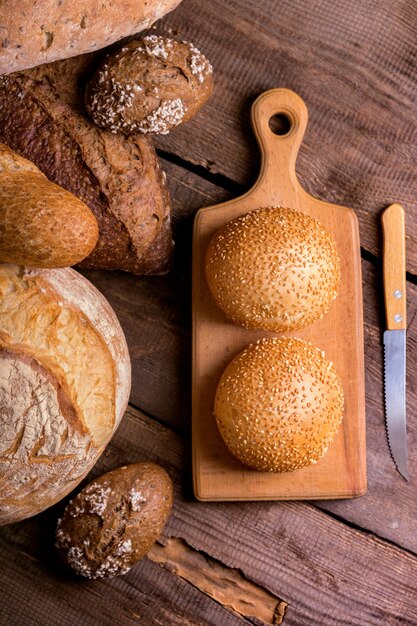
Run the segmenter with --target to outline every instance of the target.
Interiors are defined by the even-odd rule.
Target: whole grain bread
[[[141,462],[122,467],[102,475],[88,485],[69,502],[62,517],[58,522],[56,536],[56,545],[64,561],[79,575],[94,579],[111,577],[124,574],[148,552],[161,533],[170,512],[173,501],[173,485],[166,471],[157,464],[150,462]]]
[[[212,91],[212,68],[210,63],[193,44],[174,40],[155,35],[149,35],[140,40],[135,40],[125,44],[118,52],[108,57],[87,85],[85,101],[89,113],[96,124],[113,132],[167,134],[172,128],[191,119],[205,103]]]
[[[93,252],[82,262],[81,267],[101,269],[120,269],[139,274],[160,274],[168,271],[173,247],[170,222],[170,200],[151,139],[137,135],[126,138],[101,129],[89,120],[84,108],[83,97],[85,83],[97,66],[97,53],[72,58],[45,65],[23,72],[0,77],[0,140],[21,155],[34,163],[52,181],[77,196],[91,209],[99,224],[100,238]]]
[[[5,74],[100,49],[124,37],[140,32],[149,27],[157,20],[177,6],[181,0],[107,0],[101,3],[94,0],[21,0],[17,3],[13,0],[1,0],[0,5],[0,74]]]

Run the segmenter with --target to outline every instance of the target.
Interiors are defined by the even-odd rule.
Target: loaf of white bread
[[[72,269],[45,269],[28,270],[13,264],[0,264],[0,446],[0,525],[31,516],[54,504],[72,490],[89,471],[110,439],[126,408],[130,391],[130,362],[126,341],[116,316],[106,299],[83,277]]]
[[[105,47],[122,38],[150,27],[153,23],[178,5],[181,0],[107,0],[101,3],[94,0],[76,0],[63,2],[55,0],[21,0],[17,3],[12,0],[3,0],[0,4],[0,74],[4,74],[92,51]]]

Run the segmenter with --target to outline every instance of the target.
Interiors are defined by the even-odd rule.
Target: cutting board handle
[[[251,116],[253,128],[261,150],[262,162],[260,174],[251,193],[255,193],[267,187],[273,201],[275,190],[279,190],[279,196],[282,203],[283,189],[288,189],[288,195],[289,199],[302,189],[296,177],[295,166],[298,151],[306,129],[308,118],[307,108],[303,100],[293,91],[283,88],[277,88],[265,92],[259,96],[252,106]],[[281,128],[277,131],[284,134],[278,134],[271,129],[272,121],[275,115],[281,123]]]

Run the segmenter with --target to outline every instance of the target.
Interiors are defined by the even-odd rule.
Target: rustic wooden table
[[[355,0],[347,3],[327,0],[187,1],[158,25],[157,32],[192,41],[205,52],[215,66],[216,92],[202,112],[189,124],[156,141],[173,199],[176,257],[173,271],[165,277],[140,278],[121,273],[85,272],[112,303],[126,332],[133,363],[133,386],[130,406],[119,430],[91,475],[131,462],[149,458],[165,466],[176,484],[175,505],[161,540],[131,572],[113,580],[93,582],[78,579],[60,567],[53,548],[53,530],[62,505],[24,522],[0,529],[0,625],[194,625],[283,624],[287,626],[417,624],[417,396],[414,373],[417,356],[417,227],[414,222],[417,211],[417,5],[414,0]],[[239,195],[250,187],[258,173],[259,155],[250,130],[249,108],[257,94],[278,85],[296,90],[308,104],[310,121],[297,163],[298,176],[310,194],[355,208],[361,229],[366,358],[368,493],[357,500],[317,502],[199,503],[192,496],[190,453],[190,273],[192,221],[197,209]],[[380,276],[380,212],[393,200],[402,202],[407,214],[408,325],[408,431],[410,484],[399,476],[389,454],[384,427],[381,334],[384,325]]]

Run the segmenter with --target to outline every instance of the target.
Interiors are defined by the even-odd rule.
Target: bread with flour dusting
[[[72,269],[30,270],[10,264],[1,264],[0,269],[0,445],[0,525],[32,516],[55,503],[72,490],[88,472],[105,448],[125,411],[130,391],[130,361],[125,337],[114,312],[103,296],[83,277]]]
[[[97,125],[113,133],[122,132],[128,134],[143,133],[166,134],[173,128],[191,119],[205,103],[211,94],[213,86],[212,67],[206,57],[192,44],[150,34],[141,40],[132,41],[124,45],[116,54],[110,55],[96,72],[88,84],[85,96],[86,108]]]
[[[19,0],[18,4],[13,0],[4,0],[0,3],[1,17],[0,60],[0,74],[4,74],[100,49],[122,38],[150,27],[153,23],[178,5],[181,0],[107,0],[100,2],[93,0],[74,0],[70,3],[59,0]]]

